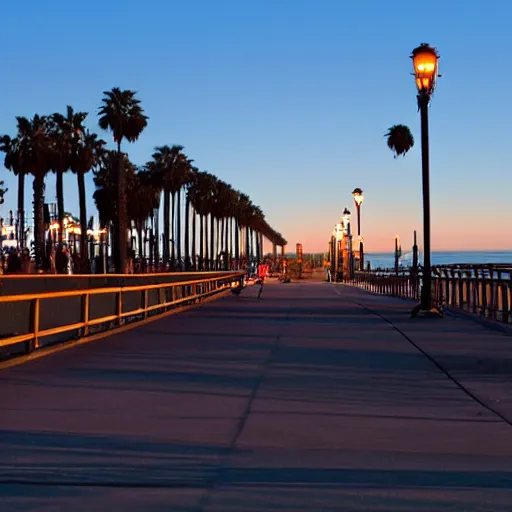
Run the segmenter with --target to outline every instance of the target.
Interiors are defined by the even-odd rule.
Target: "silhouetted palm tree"
[[[24,197],[25,191],[24,187],[25,183],[25,176],[28,170],[21,165],[20,150],[20,137],[21,135],[20,126],[23,126],[26,120],[25,118],[17,118],[18,136],[12,139],[7,135],[0,137],[0,151],[5,152],[4,166],[18,177],[17,216],[16,214],[18,232],[17,237],[18,244],[21,248],[25,246],[25,228],[24,224],[25,216]]]
[[[43,198],[45,186],[44,181],[46,175],[51,168],[52,158],[52,149],[50,140],[47,129],[48,127],[48,119],[43,116],[36,115],[30,120],[22,117],[18,117],[18,164],[20,169],[26,169],[26,171],[34,176],[33,188],[34,194],[34,248],[36,263],[36,267],[40,268],[42,262],[44,243],[44,239]]]
[[[232,196],[232,187],[225,182],[219,179],[216,183],[215,194],[213,200],[212,217],[216,222],[216,244],[214,249],[212,246],[212,251],[215,270],[219,269],[221,255],[224,255],[224,264],[227,260],[228,249],[227,246],[227,222],[230,210],[229,209]]]
[[[175,259],[175,203],[175,194],[181,189],[183,181],[181,176],[185,170],[184,164],[186,157],[182,152],[183,146],[177,145],[171,146],[166,145],[155,148],[155,152],[152,156],[153,160],[149,165],[151,164],[156,181],[160,184],[164,197],[163,213],[164,227],[164,236],[163,259],[166,263],[172,260],[172,265],[174,265]],[[172,259],[170,253],[169,246],[172,237]],[[172,198],[172,216],[171,213],[171,196]],[[172,226],[172,236],[171,234],[171,225]]]
[[[148,117],[144,113],[139,101],[135,96],[136,92],[129,90],[121,90],[116,87],[109,91],[104,92],[103,104],[99,110],[99,127],[105,130],[110,129],[113,133],[119,157],[118,162],[119,167],[117,175],[117,191],[118,215],[116,222],[115,239],[116,237],[115,252],[116,271],[123,274],[126,269],[127,245],[127,235],[128,225],[126,205],[126,179],[123,164],[124,160],[121,156],[121,144],[124,138],[130,142],[136,141],[146,126]]]
[[[209,264],[208,238],[208,216],[211,212],[212,200],[212,191],[215,185],[216,177],[209,173],[205,172],[199,172],[194,175],[194,179],[190,184],[188,192],[191,204],[199,218],[200,222],[199,245],[199,270],[203,270],[203,267],[208,268]]]
[[[66,115],[56,113],[50,116],[48,129],[50,140],[52,147],[52,161],[51,166],[56,175],[57,214],[59,225],[62,226],[65,212],[64,205],[63,176],[65,172],[69,170],[71,165],[72,147],[83,135],[84,129],[83,123],[88,114],[84,112],[75,112],[71,106],[67,106]],[[58,232],[58,240],[60,246],[62,244],[63,234],[62,227]]]
[[[196,167],[190,166],[189,173],[185,187],[186,191],[185,218],[185,232],[184,236],[185,250],[185,270],[196,269],[196,218],[197,216],[192,204],[192,199],[195,193],[196,182],[199,171]],[[192,244],[190,244],[190,229],[192,226]],[[191,209],[192,211],[192,220],[191,217]]]
[[[128,213],[130,220],[134,222],[137,233],[139,258],[142,261],[144,257],[144,242],[143,233],[145,222],[152,214],[159,200],[160,190],[154,181],[151,172],[146,169],[139,169],[136,173],[130,176],[131,180],[127,183]]]
[[[119,165],[118,159],[120,154],[116,151],[110,151],[106,150],[98,163],[93,169],[95,189],[93,196],[98,212],[101,226],[111,226],[115,223],[118,216],[118,206],[117,181]],[[136,168],[129,160],[126,153],[121,153],[125,175],[125,192],[127,196],[130,194],[130,200],[134,201],[132,192],[135,172]],[[127,218],[130,218],[129,212],[127,210]]]
[[[400,125],[395,125],[388,129],[388,131],[385,135],[387,138],[387,144],[389,148],[393,151],[395,159],[396,158],[401,155],[405,156],[405,155],[414,145],[414,139],[412,134],[410,130],[407,126],[399,124]]]
[[[184,187],[186,187],[189,182],[192,178],[192,173],[191,169],[193,161],[185,157],[180,159],[178,163],[176,186],[177,190],[176,211],[177,216],[176,221],[176,255],[179,266],[179,269],[182,269],[181,263],[182,257],[182,247],[181,243],[182,237],[181,201],[181,193]]]

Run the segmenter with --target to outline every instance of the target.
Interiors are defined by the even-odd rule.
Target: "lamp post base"
[[[421,309],[421,304],[419,304],[413,308],[411,312],[411,318],[421,317],[422,318],[443,318],[444,315],[442,311],[436,308],[432,308],[428,310]]]

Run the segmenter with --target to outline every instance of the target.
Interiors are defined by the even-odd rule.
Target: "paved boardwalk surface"
[[[408,304],[399,300],[376,297],[346,286],[307,282],[265,285],[263,300],[256,300],[257,287],[248,288],[240,297],[228,296],[197,308],[108,339],[71,349],[0,373],[0,511],[278,511],[511,511],[512,497],[512,338],[483,328],[470,321],[448,317],[442,320],[407,319]]]

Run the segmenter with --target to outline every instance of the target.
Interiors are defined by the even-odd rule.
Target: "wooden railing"
[[[22,333],[0,334],[0,348],[24,345],[23,353],[28,353],[43,347],[42,338],[50,338],[67,333],[71,339],[87,336],[92,333],[117,327],[129,322],[134,322],[162,314],[170,309],[194,303],[229,288],[243,279],[243,272],[226,272],[220,275],[216,272],[215,277],[210,277],[204,272],[201,277],[184,281],[168,282],[153,284],[95,288],[43,293],[24,294],[0,296],[0,307],[6,305],[16,311],[24,305],[30,304],[26,321],[26,332]],[[73,307],[66,311],[62,299],[69,303],[80,300],[79,312],[80,318],[73,318]],[[41,322],[43,306],[48,313],[46,323],[60,324],[42,328]],[[0,329],[2,324],[0,317]]]
[[[432,271],[432,297],[434,304],[439,307],[445,306],[458,309],[487,318],[506,323],[512,323],[512,264],[470,265],[461,264],[455,265],[433,266]],[[422,272],[421,267],[417,272],[407,269],[401,269],[398,273],[390,269],[383,269],[370,272],[356,272],[349,283],[374,293],[379,294],[419,300],[422,281]]]

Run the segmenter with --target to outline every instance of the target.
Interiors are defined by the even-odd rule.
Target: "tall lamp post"
[[[412,51],[411,57],[413,61],[415,79],[418,92],[417,98],[421,119],[422,170],[423,208],[423,230],[424,242],[423,283],[419,311],[413,309],[413,314],[418,313],[425,315],[438,315],[432,307],[431,249],[430,238],[430,198],[429,175],[429,140],[428,107],[435,88],[438,75],[438,62],[439,56],[436,49],[424,43]]]
[[[344,279],[347,280],[351,279],[352,275],[353,267],[352,242],[351,226],[350,219],[351,213],[346,207],[343,212],[342,220],[344,227],[343,254],[343,271]]]
[[[357,213],[358,229],[359,251],[359,270],[362,271],[364,270],[364,259],[363,240],[361,236],[360,208],[364,200],[363,191],[359,188],[355,188],[352,193],[356,207]]]

